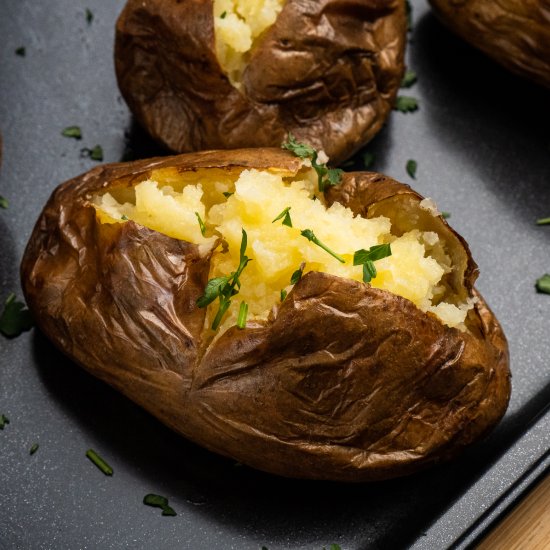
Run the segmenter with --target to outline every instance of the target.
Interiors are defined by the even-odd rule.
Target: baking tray
[[[351,485],[287,480],[257,472],[210,453],[177,436],[119,394],[70,363],[36,329],[11,340],[0,338],[0,411],[12,421],[0,434],[0,549],[124,549],[128,548],[187,549],[320,549],[336,542],[345,550],[414,548],[421,549],[464,548],[473,543],[550,466],[550,296],[535,293],[534,280],[550,269],[550,228],[534,226],[535,219],[550,215],[550,104],[548,92],[509,74],[446,32],[422,0],[413,2],[413,24],[408,53],[409,66],[418,72],[418,84],[402,93],[419,98],[420,110],[410,114],[396,113],[367,149],[377,154],[374,168],[409,183],[453,215],[449,221],[468,240],[481,271],[478,285],[502,323],[510,342],[513,394],[506,417],[488,437],[455,460],[407,478],[371,484]],[[35,220],[54,186],[98,164],[80,155],[81,148],[102,145],[106,161],[155,155],[161,152],[134,123],[116,87],[112,56],[114,22],[124,3],[112,0],[4,0],[0,6],[0,130],[4,139],[4,161],[0,176],[0,194],[9,199],[9,210],[0,210],[0,300],[13,290],[20,296],[18,265]],[[179,515],[168,518],[141,503],[149,491],[167,496]],[[88,447],[96,450],[115,468],[113,477],[105,477],[84,456]],[[61,137],[62,128],[79,124],[83,133],[82,141]],[[418,160],[417,180],[413,183],[404,170],[407,159]],[[30,457],[29,448],[37,441],[40,450]],[[94,14],[91,23],[86,22],[86,7]],[[14,51],[24,45],[25,57]]]

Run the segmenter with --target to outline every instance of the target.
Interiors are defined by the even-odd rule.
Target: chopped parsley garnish
[[[305,262],[301,262],[299,269],[298,269],[292,273],[291,277],[290,282],[293,286],[294,285],[301,279],[303,275],[303,271],[305,267]]]
[[[79,126],[69,126],[65,128],[61,131],[62,136],[72,138],[79,140],[82,138],[82,134],[81,129]]]
[[[451,213],[446,211],[442,211],[444,212],[441,212],[441,216],[445,219],[449,219],[451,217]]]
[[[30,456],[31,455],[35,454],[39,447],[39,445],[38,443],[34,443],[31,447],[29,451]]]
[[[285,289],[282,289],[280,292],[280,301],[283,302],[286,298],[288,293],[287,292]]]
[[[417,163],[415,160],[411,159],[407,161],[406,165],[406,169],[407,173],[411,178],[415,179],[416,177]]]
[[[227,198],[228,198],[235,193],[233,192],[223,192],[223,195]]]
[[[19,47],[15,50],[15,54],[22,57],[25,57],[26,53],[26,48],[22,46],[20,47]]]
[[[0,208],[7,209],[9,205],[8,200],[2,196],[0,194]]]
[[[5,426],[6,425],[10,423],[10,421],[8,417],[3,414],[1,414],[0,417],[0,429],[3,430]]]
[[[126,221],[130,220],[129,219],[126,215],[122,215],[121,218],[121,220]]]
[[[93,149],[85,148],[81,149],[81,154],[83,157],[87,157],[95,161],[102,161],[103,159],[103,151],[101,146],[100,145],[96,145]]]
[[[537,280],[535,285],[536,287],[537,292],[541,293],[550,294],[550,274],[544,274],[543,276],[538,279]]]
[[[162,496],[154,494],[148,494],[144,497],[143,502],[144,504],[152,507],[156,507],[162,509],[162,516],[175,516],[177,515],[174,509],[168,505],[168,499]]]
[[[248,313],[248,305],[245,301],[241,301],[238,317],[237,323],[237,327],[241,329],[245,328],[246,324],[246,321]]]
[[[273,223],[281,219],[283,219],[282,224],[283,225],[290,227],[292,227],[292,221],[289,212],[291,208],[290,206],[284,209],[272,222]]]
[[[201,233],[204,237],[206,233],[206,226],[199,213],[197,212],[195,212],[195,214],[197,218],[201,232]]]
[[[92,11],[88,8],[86,8],[85,13],[86,21],[89,25],[92,22],[94,17]]]
[[[353,265],[363,265],[363,282],[368,283],[377,276],[377,271],[374,262],[383,258],[391,256],[391,248],[390,244],[383,244],[370,247],[369,250],[361,249],[354,253]]]
[[[546,217],[548,218],[542,218],[537,220],[536,223],[538,225],[550,225],[550,217]]]
[[[363,154],[362,158],[363,164],[364,169],[367,170],[373,166],[376,158],[374,153],[368,151]]]
[[[113,470],[105,460],[100,457],[94,450],[90,449],[86,452],[86,457],[88,457],[96,466],[99,469],[106,475],[110,476],[113,475]]]
[[[345,264],[345,259],[330,249],[318,239],[315,235],[312,230],[306,229],[301,231],[301,235],[303,236],[324,250],[340,262]]]
[[[409,96],[398,96],[395,105],[395,109],[401,112],[406,113],[412,112],[418,110],[418,103],[417,99]]]
[[[224,19],[226,17],[227,13],[225,10],[220,16],[221,19]]]
[[[415,84],[417,80],[417,75],[415,71],[411,70],[407,70],[404,75],[401,82],[401,88],[409,88]]]
[[[239,265],[236,271],[227,276],[217,277],[209,280],[205,288],[204,294],[196,300],[197,306],[201,308],[207,306],[219,297],[219,308],[211,327],[215,331],[219,326],[223,317],[227,311],[231,303],[231,298],[238,293],[241,285],[239,277],[250,260],[245,254],[247,245],[247,232],[242,228],[242,237],[240,249],[240,254]]]
[[[312,167],[315,169],[318,177],[318,188],[320,192],[324,192],[329,187],[339,184],[342,178],[343,170],[339,169],[328,169],[325,163],[318,163],[318,153],[314,148],[307,144],[297,142],[293,135],[289,132],[288,137],[288,141],[283,143],[281,147],[292,152],[296,156],[303,159],[310,159]]]
[[[14,337],[20,335],[22,332],[30,330],[33,326],[33,322],[30,311],[26,307],[24,303],[15,300],[15,294],[11,293],[6,300],[2,314],[0,316],[0,332],[7,337]]]

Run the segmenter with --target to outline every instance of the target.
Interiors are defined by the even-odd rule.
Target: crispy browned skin
[[[505,412],[510,392],[507,344],[498,322],[481,298],[467,319],[469,333],[449,328],[405,299],[357,282],[314,271],[304,276],[266,322],[249,322],[244,330],[231,328],[212,344],[203,339],[204,310],[194,305],[208,280],[209,258],[200,257],[195,245],[165,236],[133,223],[98,224],[94,209],[86,203],[93,194],[122,185],[133,185],[149,176],[152,169],[171,166],[184,171],[207,166],[239,171],[239,167],[278,168],[297,172],[301,162],[281,150],[243,150],[202,153],[99,167],[60,186],[51,197],[35,227],[22,261],[22,280],[27,302],[40,328],[66,354],[90,372],[109,383],[178,432],[212,450],[262,470],[286,476],[349,481],[377,480],[406,474],[438,460],[449,458],[490,429]],[[358,215],[391,215],[396,233],[409,230],[412,216],[420,230],[437,230],[453,250],[458,272],[447,281],[467,295],[478,271],[461,239],[439,218],[417,207],[421,197],[404,185],[374,173],[349,173],[327,198],[348,204]]]
[[[215,51],[212,0],[129,0],[116,25],[115,61],[119,87],[131,110],[153,137],[174,151],[187,152],[201,149],[278,146],[289,132],[318,149],[323,149],[335,164],[345,160],[367,142],[380,130],[392,107],[403,74],[406,25],[403,0],[288,0],[273,26],[267,30],[244,72],[242,94],[231,84],[218,63]]]
[[[544,86],[550,87],[550,0],[429,0],[435,12],[444,23],[459,36],[484,52],[505,67],[517,74],[527,77]]]

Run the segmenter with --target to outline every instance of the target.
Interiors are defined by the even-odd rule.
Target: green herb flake
[[[536,225],[550,225],[550,217],[546,217],[548,218],[543,218],[539,219],[536,221]]]
[[[285,289],[282,289],[280,292],[280,301],[283,302],[286,298],[288,293],[287,292]]]
[[[311,242],[312,242],[324,250],[340,262],[345,264],[345,259],[341,256],[336,253],[329,248],[316,237],[312,230],[306,229],[301,231],[301,235],[306,238]]]
[[[543,276],[538,279],[537,280],[535,285],[537,292],[546,294],[550,294],[550,274],[544,274]]]
[[[63,137],[73,138],[79,140],[82,138],[82,134],[81,129],[79,126],[69,126],[65,128],[64,128],[61,133]]]
[[[22,46],[15,49],[15,54],[21,57],[25,57],[26,55],[26,48]]]
[[[237,323],[237,327],[241,329],[244,329],[246,325],[246,321],[248,313],[248,305],[245,301],[241,301],[239,311]]]
[[[441,212],[441,214],[442,218],[447,219],[449,219],[451,217],[451,213],[446,211],[445,211]]]
[[[299,268],[295,271],[293,273],[291,276],[290,282],[293,286],[294,285],[302,278],[304,269],[305,268],[305,264],[306,263],[302,262]]]
[[[396,100],[395,106],[394,108],[400,112],[407,113],[415,111],[419,108],[417,99],[409,96],[398,96]]]
[[[339,169],[328,169],[325,163],[318,163],[318,153],[314,148],[307,144],[297,142],[293,135],[289,132],[288,137],[288,141],[283,143],[281,147],[292,152],[296,156],[303,159],[307,158],[311,160],[311,164],[318,176],[318,187],[320,192],[324,192],[327,188],[339,184],[342,178],[343,170]]]
[[[144,504],[152,507],[156,507],[162,509],[162,516],[175,516],[177,515],[174,509],[168,505],[168,499],[160,495],[152,494],[147,494],[143,499]]]
[[[31,456],[35,454],[39,448],[39,444],[38,443],[34,443],[31,447],[29,451],[29,453]]]
[[[369,151],[366,151],[362,156],[362,160],[364,169],[367,170],[371,168],[374,164],[376,158],[375,154]]]
[[[126,221],[130,220],[129,219],[126,215],[122,215],[121,218],[121,220]]]
[[[417,75],[415,71],[411,70],[407,70],[404,75],[401,82],[401,88],[409,88],[413,86],[417,81]]]
[[[406,166],[406,171],[409,176],[414,179],[416,179],[417,163],[415,160],[411,159],[407,161]]]
[[[7,337],[14,337],[18,336],[23,332],[30,330],[33,326],[33,322],[30,311],[26,307],[24,303],[15,300],[15,294],[11,293],[6,300],[2,314],[0,316],[0,332]]]
[[[197,212],[195,212],[199,225],[200,229],[202,235],[205,236],[206,232],[206,226],[199,213]]]
[[[353,266],[362,265],[363,267],[363,282],[368,283],[377,276],[377,271],[374,262],[392,255],[390,244],[382,244],[380,245],[374,245],[367,250],[363,249],[358,250],[354,253]]]
[[[235,193],[233,192],[223,192],[223,195],[227,198],[228,198]]]
[[[271,222],[274,223],[281,219],[283,219],[282,224],[283,225],[290,227],[292,227],[292,223],[291,218],[289,212],[291,208],[290,206],[283,209],[283,211]]]
[[[8,200],[2,196],[0,194],[0,208],[7,209],[9,205]]]
[[[341,549],[340,545],[336,544],[331,544],[330,548],[328,549],[331,550],[341,550]]]
[[[91,160],[98,161],[102,161],[103,159],[103,150],[101,146],[100,145],[96,145],[93,149],[85,148],[81,149],[81,156],[84,157],[90,158]]]
[[[86,8],[85,12],[85,16],[87,24],[91,24],[93,20],[94,16],[92,12],[89,8]]]
[[[226,17],[227,13],[225,10],[220,16],[221,19],[224,19]]]
[[[113,476],[113,470],[110,465],[97,454],[93,449],[89,449],[86,453],[86,457],[90,459],[98,469],[102,471],[105,475],[109,476]]]
[[[0,416],[0,430],[3,430],[5,426],[6,425],[10,423],[10,422],[9,418],[6,415],[2,414]]]

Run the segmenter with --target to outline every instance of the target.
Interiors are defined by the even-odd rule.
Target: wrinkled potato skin
[[[239,166],[298,171],[299,159],[278,149],[208,152],[99,167],[58,187],[41,213],[24,255],[21,270],[25,298],[41,330],[75,362],[122,392],[178,432],[209,449],[259,469],[284,476],[345,481],[370,481],[403,475],[453,455],[488,431],[504,415],[510,392],[507,343],[499,324],[481,297],[468,317],[469,333],[444,326],[434,315],[424,313],[408,300],[358,282],[314,271],[304,276],[265,322],[252,321],[241,331],[234,326],[212,343],[202,340],[205,311],[194,305],[208,280],[209,258],[200,257],[196,246],[155,232],[129,221],[123,224],[98,224],[94,209],[86,203],[92,194],[122,185],[133,185],[149,176],[151,170],[172,165],[183,171],[209,166],[234,170]],[[418,203],[421,197],[402,184],[375,173],[347,173],[340,187],[330,190],[328,200],[341,200],[362,216],[380,204],[406,198]],[[467,250],[442,218],[430,216],[460,250],[462,282],[470,289],[477,272]]]
[[[453,32],[482,51],[512,72],[530,79],[546,87],[550,87],[550,0],[429,0],[436,14]]]
[[[381,128],[391,109],[403,74],[406,33],[404,0],[288,0],[273,26],[265,32],[244,73],[242,93],[231,84],[218,63],[215,51],[212,0],[129,0],[116,25],[115,64],[119,87],[132,112],[153,137],[173,151],[186,152],[208,149],[278,146],[290,131],[300,140],[326,152],[334,164],[345,160],[372,138]]]

